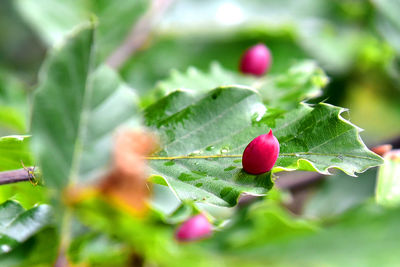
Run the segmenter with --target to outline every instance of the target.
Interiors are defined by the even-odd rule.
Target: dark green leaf
[[[154,181],[162,184],[161,176],[180,199],[188,199],[225,206],[235,205],[238,197],[243,192],[254,194],[265,194],[271,186],[270,174],[256,176],[245,173],[241,167],[241,156],[244,149],[251,140],[257,136],[266,133],[271,127],[281,146],[281,152],[273,172],[285,170],[301,170],[316,171],[327,174],[329,168],[338,168],[351,175],[381,163],[382,159],[367,149],[358,135],[358,129],[340,116],[343,109],[326,104],[318,104],[314,108],[304,104],[290,112],[278,111],[274,109],[266,110],[258,94],[251,89],[236,87],[224,87],[213,90],[204,97],[194,101],[190,98],[190,92],[176,91],[148,108],[145,112],[147,123],[160,134],[162,143],[161,150],[150,161]]]

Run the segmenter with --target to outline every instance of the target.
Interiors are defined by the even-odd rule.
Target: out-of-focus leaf
[[[13,200],[18,202],[22,206],[26,209],[29,209],[33,207],[38,203],[48,203],[47,187],[38,185],[36,186],[31,183],[27,182],[22,183],[16,183],[1,185],[0,188],[0,203],[4,202],[8,200]]]
[[[38,32],[43,40],[49,44],[53,44],[63,39],[70,30],[81,23],[89,20],[90,17],[93,13],[99,17],[99,28],[98,32],[99,38],[98,42],[100,57],[103,59],[119,44],[123,41],[136,21],[144,12],[148,5],[149,1],[145,0],[125,1],[93,1],[45,0],[35,1],[37,0],[18,0],[16,2],[18,9],[28,22],[30,22]],[[55,11],[63,15],[56,15]]]
[[[17,202],[11,201],[7,201],[0,205],[0,216],[1,220],[0,229],[0,254],[8,253],[13,249],[27,240],[45,227],[52,224],[51,213],[51,208],[47,205],[40,205],[29,210],[25,211]]]
[[[291,214],[281,205],[279,192],[272,189],[267,198],[260,203],[255,204],[249,207],[247,211],[240,214],[233,219],[233,223],[216,235],[215,239],[210,241],[210,243],[216,243],[217,247],[229,250],[241,249],[247,247],[253,247],[259,245],[263,245],[271,243],[286,242],[289,240],[304,236],[310,235],[318,230],[318,225],[311,221],[300,218],[296,218]]]
[[[376,192],[376,203],[386,206],[398,206],[400,203],[400,150],[394,150],[388,152],[384,155],[385,163],[379,168],[377,181]]]
[[[160,95],[164,96],[178,89],[191,90],[195,93],[204,93],[209,91],[214,88],[221,86],[238,85],[248,85],[250,86],[256,83],[257,79],[250,76],[241,75],[225,69],[217,63],[212,63],[208,72],[204,72],[191,66],[187,71],[183,73],[176,70],[172,70],[168,78],[159,82],[156,87],[156,88]]]
[[[331,218],[349,210],[364,203],[374,195],[374,191],[376,178],[376,168],[367,171],[361,174],[359,174],[357,178],[351,177],[341,172],[336,173],[330,177],[326,177],[319,186],[316,191],[307,201],[303,209],[303,216],[313,218]]]
[[[295,107],[299,102],[317,97],[322,94],[322,89],[328,84],[328,78],[322,69],[318,67],[316,63],[312,61],[303,61],[292,65],[284,74],[283,74],[262,78],[259,82],[252,86],[257,87],[264,101],[269,106],[276,107],[282,109]]]
[[[223,87],[211,91],[202,98],[194,100],[190,98],[190,92],[176,91],[145,110],[146,123],[160,134],[162,144],[161,151],[149,158],[154,182],[162,184],[167,183],[180,199],[188,199],[225,206],[233,206],[242,192],[253,194],[265,194],[272,184],[268,173],[257,176],[248,174],[241,169],[241,156],[244,149],[251,140],[257,136],[266,133],[271,127],[280,144],[281,150],[273,172],[285,170],[306,170],[329,174],[328,168],[338,168],[350,175],[363,171],[382,162],[381,158],[367,149],[358,135],[359,129],[341,117],[343,109],[326,104],[319,104],[312,107],[304,104],[289,112],[270,110],[266,110],[259,95],[251,89],[236,87]]]
[[[129,248],[125,244],[112,239],[106,235],[101,233],[89,233],[84,235],[80,236],[73,240],[69,248],[68,253],[69,257],[75,265],[76,264],[83,263],[98,266],[127,266],[129,258]]]
[[[285,71],[290,67],[293,60],[306,58],[304,52],[294,42],[290,35],[285,33],[277,36],[265,33],[256,29],[254,31],[231,34],[226,32],[206,38],[202,35],[190,34],[180,36],[163,35],[155,37],[146,49],[141,50],[131,57],[127,63],[121,70],[121,74],[128,83],[139,90],[140,95],[145,95],[160,80],[166,79],[172,69],[178,70],[182,73],[191,66],[195,66],[199,70],[205,73],[209,73],[210,63],[217,61],[219,62],[227,69],[234,72],[238,71],[239,62],[243,51],[256,43],[262,42],[266,44],[272,52],[273,62],[267,75],[281,73]]]
[[[94,31],[93,26],[86,26],[65,41],[63,45],[53,50],[46,60],[41,71],[39,86],[35,94],[32,127],[33,138],[32,143],[45,181],[48,186],[61,190],[68,184],[87,184],[92,182],[104,172],[110,159],[113,132],[119,125],[132,126],[137,125],[135,104],[136,98],[134,92],[123,84],[112,70],[106,67],[100,67],[94,71],[94,62],[93,39]]]
[[[10,134],[21,134],[25,133],[26,129],[26,119],[27,103],[23,85],[17,81],[15,77],[5,71],[0,70],[0,131],[3,135]]]
[[[376,19],[377,28],[384,37],[396,50],[399,55],[400,53],[400,19],[398,15],[398,11],[400,8],[400,1],[396,0],[373,0],[372,2],[378,10],[378,15]]]
[[[157,86],[155,92],[156,96],[163,96],[168,94],[177,89],[190,90],[196,95],[204,93],[214,88],[221,86],[243,85],[257,89],[260,93],[265,103],[269,106],[278,107],[282,109],[289,107],[293,107],[303,100],[319,96],[322,92],[322,88],[326,86],[328,79],[324,72],[312,61],[303,61],[290,67],[286,73],[279,75],[268,75],[261,78],[255,78],[251,76],[247,76],[224,69],[217,63],[212,64],[208,73],[203,72],[193,67],[189,68],[184,74],[176,70],[172,71],[168,79],[160,81]]]
[[[357,56],[365,37],[363,32],[360,32],[358,26],[352,27],[341,25],[337,25],[328,21],[316,19],[318,20],[305,20],[299,25],[298,34],[298,43],[307,51],[309,55],[316,59],[323,69],[331,73],[339,74],[343,74],[350,69],[357,59]]]
[[[19,169],[23,167],[22,163],[26,166],[31,166],[32,162],[32,156],[30,151],[29,142],[29,136],[21,135],[15,135],[13,136],[8,136],[0,137],[0,171]]]
[[[207,267],[208,266],[249,266],[263,266],[259,263],[254,263],[254,260],[245,260],[237,261],[237,258],[233,256],[222,257],[211,250],[207,250],[202,246],[202,242],[191,244],[181,244],[174,240],[174,230],[170,225],[166,225],[157,220],[157,216],[149,216],[146,218],[139,219],[130,215],[122,210],[110,205],[99,198],[88,198],[76,204],[72,207],[82,222],[92,228],[115,238],[116,242],[121,242],[128,250],[134,256],[145,264],[158,264],[164,266],[178,267],[191,266]],[[116,245],[113,249],[117,249]],[[118,251],[123,253],[125,251]]]
[[[58,245],[59,239],[57,230],[53,227],[45,227],[44,229],[38,232],[27,240],[19,245],[11,251],[7,253],[0,254],[0,266],[14,267],[35,266],[39,267],[46,266],[52,266],[56,260],[57,255],[58,251]]]
[[[263,245],[261,239],[259,243],[250,244],[225,251],[228,255],[234,254],[242,259],[251,258],[260,261],[269,266],[381,266],[397,266],[398,259],[396,254],[400,247],[398,240],[400,237],[400,232],[398,228],[398,222],[400,218],[400,214],[398,209],[387,210],[373,205],[368,205],[349,212],[343,216],[337,219],[323,230],[299,236],[283,242],[269,242],[268,237],[265,237],[265,241]],[[277,226],[276,231],[281,231]],[[262,233],[263,229],[257,229]],[[257,234],[256,230],[253,235]]]

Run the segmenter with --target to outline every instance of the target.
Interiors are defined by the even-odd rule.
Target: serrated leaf
[[[242,170],[241,157],[244,149],[252,139],[267,132],[271,127],[281,146],[281,151],[273,172],[285,170],[300,170],[317,171],[328,175],[328,168],[338,168],[351,175],[381,163],[382,159],[367,149],[360,139],[357,128],[339,116],[344,109],[321,103],[313,107],[303,104],[291,112],[287,112],[274,109],[266,110],[259,95],[251,89],[238,87],[224,87],[213,90],[202,98],[195,101],[185,95],[191,92],[176,91],[148,108],[145,112],[146,122],[160,134],[162,142],[161,151],[149,159],[155,182],[162,184],[159,178],[163,177],[167,183],[180,199],[188,199],[226,206],[235,205],[238,197],[243,192],[254,194],[265,194],[271,186],[269,174],[259,176],[249,175]]]
[[[199,95],[209,92],[211,89],[222,86],[230,86],[239,85],[248,86],[257,89],[260,93],[264,102],[270,106],[282,108],[291,108],[306,99],[314,98],[321,95],[322,89],[326,86],[328,79],[322,69],[318,67],[316,63],[312,61],[303,61],[292,65],[285,74],[275,75],[267,75],[261,78],[256,78],[251,76],[247,76],[224,69],[223,67],[216,63],[211,64],[209,72],[203,72],[191,66],[184,74],[176,70],[171,71],[170,76],[165,80],[158,83],[154,93],[157,96],[164,96],[178,89],[190,91],[194,94]]]
[[[337,168],[354,177],[356,172],[362,172],[371,167],[381,165],[383,162],[382,158],[369,150],[362,141],[359,135],[360,129],[346,120],[341,115],[346,109],[323,103],[311,106],[305,104],[301,104],[298,109],[286,113],[282,119],[278,119],[274,122],[270,121],[268,116],[260,121],[267,119],[266,124],[271,125],[275,135],[278,139],[280,143],[281,149],[280,155],[274,168],[274,171],[291,170],[296,170],[317,171],[323,174],[330,174],[329,168]]]
[[[29,147],[29,136],[23,135],[16,135],[12,136],[8,136],[0,137],[0,171],[19,169],[23,167],[22,163],[27,166],[30,166],[32,163],[32,156]]]
[[[55,187],[60,190],[68,184],[77,183],[88,183],[99,176],[109,161],[113,132],[120,125],[132,126],[137,124],[135,104],[136,97],[132,90],[124,85],[113,71],[106,67],[100,67],[95,70],[93,64],[94,57],[93,44],[94,26],[86,26],[65,41],[64,45],[52,51],[41,70],[40,84],[34,98],[34,104],[32,128],[33,138],[33,147],[40,165],[45,182],[51,187]]]
[[[2,220],[0,227],[0,254],[7,253],[25,241],[44,228],[52,223],[51,216],[51,208],[47,205],[40,205],[29,210],[25,211],[17,202],[11,201],[7,201],[0,205],[0,217]]]
[[[147,8],[149,1],[145,0],[125,1],[80,1],[58,0],[17,0],[16,4],[19,11],[22,15],[39,34],[39,35],[47,44],[52,45],[63,39],[67,33],[76,26],[84,22],[89,20],[91,15],[94,14],[99,17],[99,38],[98,42],[100,57],[104,59],[113,49],[122,42],[134,24]],[[53,15],[55,10],[62,15],[58,16]]]

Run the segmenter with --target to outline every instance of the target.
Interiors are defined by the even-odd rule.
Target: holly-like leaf
[[[330,174],[329,168],[337,168],[354,177],[356,172],[362,172],[371,167],[381,165],[383,162],[382,158],[369,150],[362,141],[359,135],[360,129],[343,118],[341,115],[346,109],[323,103],[312,106],[301,104],[297,109],[282,115],[282,118],[272,119],[268,116],[264,117],[260,122],[263,126],[263,121],[273,129],[275,136],[279,139],[281,152],[274,168],[274,172],[285,170],[297,170],[316,171],[323,174]]]
[[[68,184],[92,182],[94,178],[98,178],[109,162],[112,143],[112,134],[117,127],[121,125],[132,126],[137,124],[135,104],[136,97],[133,91],[124,85],[113,71],[105,66],[94,69],[94,55],[93,46],[94,30],[93,25],[83,27],[72,36],[60,47],[53,50],[46,60],[41,71],[39,86],[34,98],[33,123],[32,121],[33,146],[46,183],[50,186],[60,190]]]
[[[16,135],[12,136],[8,136],[0,137],[0,171],[19,169],[23,167],[23,165],[30,166],[32,162],[32,156],[30,152],[29,145],[29,136],[23,135]]]
[[[219,86],[229,86],[238,85],[249,86],[258,90],[262,97],[264,102],[270,106],[282,108],[291,108],[306,99],[314,98],[321,95],[322,89],[326,86],[328,79],[322,69],[318,67],[316,63],[312,61],[302,61],[291,66],[286,73],[278,75],[267,75],[261,78],[257,78],[236,73],[225,69],[217,63],[213,63],[210,68],[209,72],[204,72],[191,66],[184,74],[176,70],[171,71],[170,76],[165,80],[158,83],[154,93],[155,96],[164,96],[178,89],[191,91],[197,95],[203,94]]]
[[[281,152],[273,172],[285,170],[306,170],[329,174],[328,168],[338,168],[351,175],[381,163],[382,159],[367,149],[360,139],[357,128],[339,116],[344,109],[321,103],[313,107],[303,104],[294,110],[287,112],[271,108],[267,110],[257,92],[248,88],[236,87],[222,87],[211,91],[202,98],[195,100],[190,97],[191,92],[176,91],[148,108],[145,112],[147,124],[159,133],[162,143],[161,150],[149,160],[154,176],[153,181],[162,184],[168,184],[180,199],[188,199],[226,206],[235,205],[239,196],[243,191],[252,194],[265,194],[272,185],[269,174],[256,176],[248,174],[242,170],[241,157],[244,149],[251,140],[259,135],[264,134],[271,128],[280,142]]]
[[[93,1],[45,0],[18,0],[16,3],[18,9],[23,16],[33,27],[44,41],[51,45],[63,39],[67,33],[76,26],[88,20],[93,13],[99,17],[99,40],[98,45],[101,58],[107,56],[116,46],[122,42],[134,24],[147,8],[149,1],[145,0],[126,1],[122,0],[112,1]],[[53,15],[55,10],[62,15],[58,16]]]
[[[26,210],[16,202],[12,201],[7,201],[0,205],[0,217],[1,221],[0,228],[0,254],[7,253],[30,238],[45,227],[52,224],[51,215],[51,208],[47,205],[40,205],[29,210]]]

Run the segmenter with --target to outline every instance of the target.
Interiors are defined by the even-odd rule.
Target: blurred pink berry
[[[260,43],[247,49],[243,55],[241,59],[240,66],[240,70],[242,73],[255,75],[256,76],[260,76],[264,74],[269,68],[271,63],[271,54],[269,50],[265,45]]]
[[[257,137],[250,142],[245,149],[243,154],[242,161],[243,167],[245,171],[251,174],[261,174],[270,171],[274,165],[278,157],[279,153],[279,143],[276,137],[273,134],[271,129],[268,134],[264,134]]]
[[[204,238],[210,236],[212,231],[212,227],[210,222],[208,220],[205,215],[201,214],[199,214],[193,217],[192,217],[183,223],[178,229],[175,235],[175,238],[179,241],[185,242],[186,241],[192,241]]]

